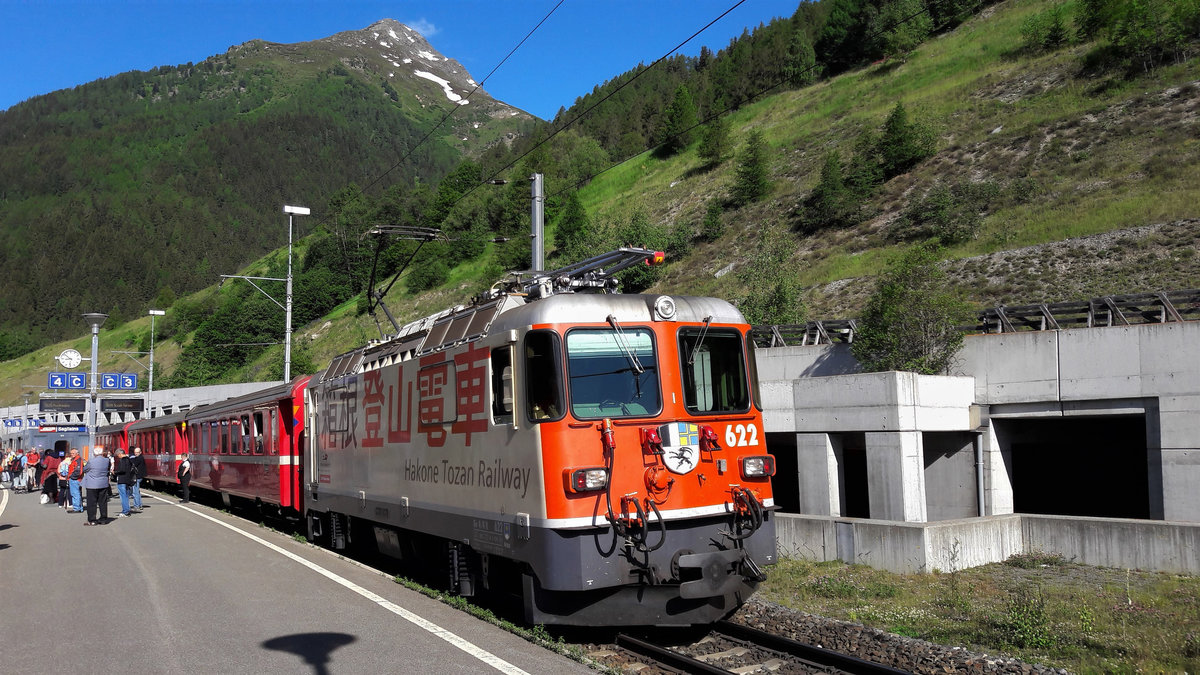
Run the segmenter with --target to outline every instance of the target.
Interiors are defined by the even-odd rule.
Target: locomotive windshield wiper
[[[629,344],[628,339],[614,314],[609,314],[606,321],[612,326],[615,332],[615,341],[629,361],[634,372],[638,374],[644,373],[645,369],[640,362],[636,354],[631,348]]]

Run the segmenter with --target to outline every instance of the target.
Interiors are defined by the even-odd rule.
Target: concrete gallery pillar
[[[841,488],[844,483],[841,438],[824,433],[798,433],[796,437],[797,466],[800,467],[798,478],[799,494],[799,510],[801,514],[810,515],[839,516],[844,512],[845,498]]]
[[[898,431],[894,432],[869,432],[865,434],[865,442],[870,518],[875,519],[910,522],[926,522],[927,518],[922,437],[919,431]]]
[[[1200,408],[1200,395],[1163,396],[1158,399],[1157,411],[1147,410],[1147,445],[1150,476],[1150,518],[1171,521],[1200,522],[1200,493],[1195,486],[1200,485],[1200,416],[1194,412]]]

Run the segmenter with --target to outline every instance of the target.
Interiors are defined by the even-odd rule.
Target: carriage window
[[[713,413],[746,412],[749,408],[749,389],[741,333],[732,330],[698,327],[679,329],[679,355],[682,374],[684,403],[688,411],[695,414]]]
[[[492,416],[494,424],[500,425],[513,423],[513,388],[512,347],[494,348],[491,352],[491,374]]]
[[[229,425],[229,420],[223,419],[219,421],[220,427],[220,454],[229,454],[230,450]]]
[[[572,413],[578,418],[633,417],[657,414],[661,408],[655,346],[651,332],[644,328],[625,328],[619,332],[608,329],[573,330],[567,334],[566,341],[571,409]]]
[[[273,455],[278,454],[279,450],[276,442],[274,438],[274,433],[277,428],[277,411],[271,408],[269,416],[269,423],[264,430],[264,441],[267,448],[267,453]]]
[[[254,438],[249,415],[243,414],[240,418],[239,430],[241,437],[239,448],[241,454],[248,454],[252,451]]]
[[[525,360],[525,372],[526,410],[528,418],[535,422],[562,418],[564,412],[559,360],[558,335],[547,331],[531,331],[525,338],[524,346]]]
[[[252,432],[253,450],[254,454],[264,454],[264,436],[263,432],[264,426],[264,413],[261,411],[256,411],[253,415],[253,425]]]

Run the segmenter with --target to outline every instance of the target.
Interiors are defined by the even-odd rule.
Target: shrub
[[[969,316],[966,305],[946,288],[945,275],[937,266],[939,248],[933,245],[922,245],[912,249],[888,267],[878,281],[859,322],[859,330],[850,348],[865,372],[908,371],[926,374],[939,374],[947,371],[962,345],[963,333],[956,327]]]
[[[1002,624],[1006,638],[1014,645],[1024,648],[1043,648],[1051,646],[1055,641],[1050,629],[1047,616],[1045,599],[1039,587],[1032,590],[1023,588],[1013,593],[1010,597]]]

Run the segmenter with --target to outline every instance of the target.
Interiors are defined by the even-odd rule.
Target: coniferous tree
[[[838,152],[833,151],[827,154],[822,167],[820,180],[805,204],[805,209],[802,220],[803,228],[809,232],[828,227],[839,227],[853,224],[856,200],[852,192],[847,186],[843,177],[841,159]]]
[[[701,238],[705,241],[711,242],[717,240],[724,234],[725,226],[722,218],[723,210],[719,199],[713,199],[709,200],[704,219],[701,226]]]
[[[821,69],[817,62],[816,52],[811,41],[806,33],[796,29],[792,35],[788,48],[787,59],[784,72],[789,84],[793,87],[802,87],[815,81],[820,75]]]
[[[554,242],[558,254],[568,260],[574,260],[584,258],[584,250],[589,234],[589,221],[586,211],[575,192],[571,192],[567,197],[562,216],[558,222],[555,233]]]
[[[741,206],[757,200],[766,195],[770,188],[767,161],[767,148],[765,139],[761,131],[756,129],[749,134],[746,144],[738,159],[735,181],[731,193],[731,200],[734,205]]]
[[[909,122],[907,112],[902,103],[898,102],[884,123],[878,146],[880,165],[884,178],[890,178],[904,173],[926,158],[933,154],[933,136],[925,129],[919,125]]]
[[[730,127],[728,119],[723,116],[719,116],[705,125],[697,151],[698,156],[710,166],[714,166],[721,163],[730,151]]]
[[[658,144],[658,152],[665,156],[676,154],[687,148],[691,142],[693,134],[693,128],[697,123],[697,111],[695,103],[686,85],[680,85],[675,92],[673,100],[664,113],[655,137]]]

